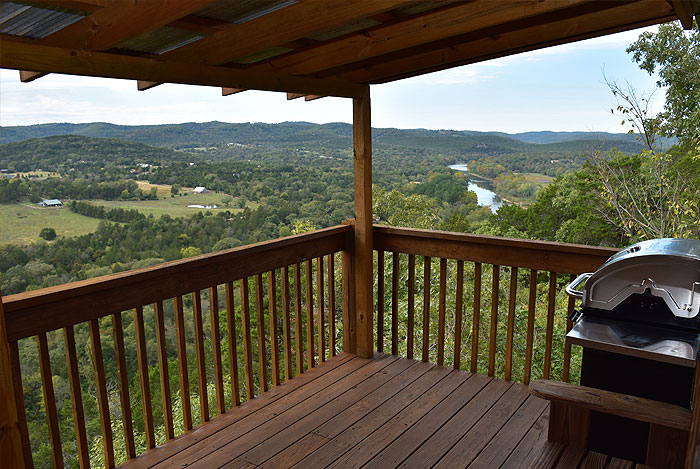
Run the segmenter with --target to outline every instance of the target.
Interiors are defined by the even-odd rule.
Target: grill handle
[[[583,291],[575,289],[579,284],[583,283],[591,277],[594,273],[585,273],[581,274],[565,288],[566,293],[571,297],[581,300],[583,299]]]

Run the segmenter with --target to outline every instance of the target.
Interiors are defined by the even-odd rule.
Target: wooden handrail
[[[686,431],[690,429],[691,419],[691,411],[680,406],[599,389],[559,382],[540,380],[535,380],[530,385],[530,392],[537,397],[599,412]]]
[[[414,229],[373,225],[374,249],[388,251],[435,257],[470,261],[563,273],[576,274],[584,272],[592,272],[619,250],[609,248],[551,242],[527,240],[427,230]]]
[[[178,260],[144,268],[13,295],[4,298],[8,342],[15,341],[155,302],[164,298],[171,298],[215,285],[266,272],[273,269],[326,255],[334,252],[352,249],[352,226],[340,225],[330,228],[185,259]]]

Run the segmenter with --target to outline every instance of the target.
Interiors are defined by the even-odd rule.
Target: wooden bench
[[[536,380],[529,385],[531,394],[550,401],[550,414],[548,436],[548,440],[587,449],[591,411],[599,412],[639,421],[650,424],[645,465],[654,467],[673,468],[693,467],[692,463],[693,457],[688,450],[688,442],[694,440],[697,433],[690,431],[694,426],[693,412],[685,408],[675,405],[599,389],[559,382]],[[690,433],[695,433],[691,440]]]

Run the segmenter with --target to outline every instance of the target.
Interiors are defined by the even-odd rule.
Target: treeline
[[[109,209],[104,206],[96,205],[86,202],[73,201],[68,202],[67,206],[70,210],[76,213],[90,217],[125,223],[145,219],[145,215],[135,209],[131,209],[115,208]]]
[[[140,200],[157,199],[157,189],[153,188],[148,191],[142,191],[134,179],[102,182],[82,178],[50,177],[45,179],[13,178],[6,178],[0,179],[0,203],[17,202],[27,199],[32,202],[37,203],[43,198],[73,199],[134,200]]]

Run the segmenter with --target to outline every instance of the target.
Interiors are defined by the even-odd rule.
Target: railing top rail
[[[177,260],[136,270],[123,272],[4,297],[8,340],[13,341],[151,303],[257,274],[305,260],[352,248],[352,227],[346,224],[333,227],[190,258]]]
[[[393,227],[374,225],[374,248],[384,250],[452,259],[480,262],[498,265],[504,265],[574,274],[595,270],[606,260],[619,250],[610,248],[542,241],[528,240],[428,230]]]

